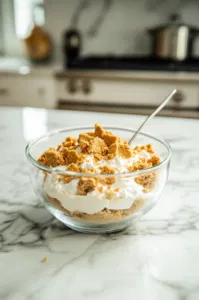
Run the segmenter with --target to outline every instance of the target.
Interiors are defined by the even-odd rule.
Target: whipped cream
[[[88,155],[85,160],[81,165],[80,167],[83,169],[89,170],[93,169],[97,172],[95,173],[99,173],[101,172],[100,167],[107,165],[112,168],[115,169],[116,173],[124,173],[129,172],[128,169],[129,166],[136,162],[142,157],[144,157],[148,159],[151,157],[150,154],[145,151],[143,151],[138,154],[132,157],[127,159],[123,159],[123,158],[117,156],[113,159],[109,160],[100,160],[100,161],[96,163],[94,160],[94,156],[92,155]]]
[[[113,197],[109,201],[106,196],[107,191],[104,185],[104,192],[100,193],[98,190],[94,190],[94,191],[84,196],[82,195],[76,195],[78,182],[78,179],[74,179],[69,183],[65,184],[57,180],[56,175],[48,175],[46,180],[44,184],[44,189],[47,194],[51,197],[58,199],[63,207],[71,212],[75,211],[79,211],[84,213],[93,214],[99,212],[104,209],[107,208],[112,210],[129,209],[133,203],[137,198],[148,199],[154,195],[151,193],[143,193],[143,187],[135,182],[134,182],[132,178],[118,178],[111,188],[121,188],[118,192],[114,193]]]
[[[54,174],[48,174],[48,175],[44,183],[44,189],[47,194],[51,197],[58,199],[63,207],[71,212],[75,211],[79,211],[85,213],[92,214],[97,213],[101,211],[106,208],[112,210],[129,209],[137,198],[140,198],[149,200],[155,196],[151,192],[147,194],[143,192],[143,186],[136,183],[132,177],[116,178],[115,183],[111,187],[111,189],[119,188],[119,190],[112,195],[111,199],[107,199],[108,185],[103,185],[103,192],[100,193],[97,189],[93,191],[84,196],[75,194],[77,193],[78,179],[75,179],[68,183],[63,182],[58,180],[60,175]],[[150,155],[144,151],[140,154],[128,159],[124,159],[120,157],[116,157],[111,160],[102,160],[97,163],[98,164],[94,163],[94,157],[91,155],[87,156],[86,160],[82,163],[81,167],[88,170],[91,169],[95,169],[96,173],[100,173],[100,167],[107,165],[113,168],[118,172],[123,173],[128,172],[128,166],[132,165],[135,161],[139,160],[140,156],[144,156],[150,159]],[[66,169],[66,166],[63,166],[59,169]]]

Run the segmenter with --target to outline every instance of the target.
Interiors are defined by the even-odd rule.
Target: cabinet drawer
[[[188,83],[175,83],[144,81],[135,81],[129,82],[116,81],[90,80],[89,85],[89,92],[85,93],[83,89],[83,84],[79,78],[70,91],[69,87],[68,80],[59,80],[56,85],[57,89],[57,98],[63,100],[74,102],[76,101],[80,102],[110,104],[128,105],[155,106],[161,102],[173,89],[178,89],[178,93],[170,102],[167,106],[174,107],[188,107],[192,108],[199,107],[199,89],[196,84]]]

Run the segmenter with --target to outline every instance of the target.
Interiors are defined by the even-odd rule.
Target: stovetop
[[[77,70],[119,70],[128,70],[151,71],[182,71],[195,72],[199,72],[199,58],[194,58],[179,62],[171,60],[164,59],[160,59],[153,57],[149,57],[143,56],[145,57],[125,56],[83,56],[75,59],[71,61],[68,61],[67,68]]]

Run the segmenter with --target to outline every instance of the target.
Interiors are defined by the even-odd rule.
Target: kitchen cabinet
[[[179,109],[189,108],[191,109],[199,108],[199,88],[197,80],[186,80],[177,76],[172,79],[173,73],[167,76],[158,77],[158,72],[155,79],[152,74],[147,77],[137,77],[139,76],[131,77],[123,77],[118,78],[113,76],[108,78],[95,72],[92,78],[92,72],[88,73],[74,72],[66,72],[65,76],[57,76],[56,85],[56,94],[58,99],[70,103],[85,103],[94,105],[95,104],[108,105],[146,106],[150,107],[158,105],[163,98],[174,89],[178,88],[178,93],[173,98],[168,105],[172,108]]]
[[[53,77],[34,76],[20,75],[12,75],[4,76],[0,75],[0,105],[11,106],[26,106],[39,107],[52,108],[56,106],[56,98],[55,94],[54,81]]]
[[[33,71],[30,74],[24,75],[8,73],[6,75],[0,72],[0,105],[11,106],[27,106],[47,108],[56,108],[58,102],[67,103],[74,109],[82,104],[88,104],[94,108],[96,104],[105,107],[106,109],[107,105],[117,107],[144,108],[157,106],[168,93],[175,88],[179,91],[167,106],[178,111],[188,109],[194,110],[199,109],[199,74],[184,73],[142,72],[116,72],[70,71],[51,73],[44,73]]]

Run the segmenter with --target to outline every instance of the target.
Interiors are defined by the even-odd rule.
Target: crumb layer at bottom
[[[91,222],[106,222],[119,221],[128,217],[133,214],[138,212],[146,205],[147,201],[147,199],[139,198],[137,198],[129,209],[118,210],[114,210],[104,209],[104,210],[94,214],[90,214],[84,213],[78,211],[72,212],[69,211],[63,207],[58,199],[50,197],[48,194],[47,197],[48,202],[56,208],[61,211],[68,216],[69,216],[75,220],[79,220]]]

